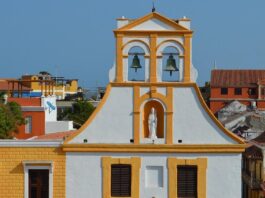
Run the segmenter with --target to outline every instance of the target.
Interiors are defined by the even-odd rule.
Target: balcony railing
[[[262,180],[254,178],[255,177],[251,176],[245,172],[243,172],[242,175],[243,181],[252,189],[261,189],[261,186],[260,186],[262,182]]]

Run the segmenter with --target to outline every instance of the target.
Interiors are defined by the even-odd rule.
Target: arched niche
[[[184,71],[184,48],[182,44],[178,41],[174,40],[165,40],[158,45],[156,53],[157,57],[157,78],[159,82],[163,81],[163,67],[165,66],[164,60],[163,60],[165,56],[163,55],[166,50],[167,52],[167,49],[175,49],[175,52],[178,53],[178,70],[179,68],[178,76],[179,74],[177,81],[183,81]]]
[[[148,44],[147,45],[144,41],[138,40],[131,40],[124,45],[122,49],[123,57],[123,68],[124,74],[123,72],[124,80],[125,81],[131,81],[134,79],[137,81],[148,81],[149,79],[149,68],[150,62],[149,58],[150,54],[150,50]],[[140,54],[138,56],[143,67],[135,72],[135,77],[134,75],[131,79],[131,75],[128,74],[131,74],[130,67],[132,63],[133,57],[132,53],[137,53],[137,48]],[[138,78],[134,78],[137,76],[139,76]]]
[[[148,100],[144,105],[142,109],[142,137],[144,138],[148,138],[149,136],[149,125],[148,121],[150,112],[151,114],[151,109],[154,108],[156,112],[157,120],[157,138],[164,138],[165,136],[164,131],[165,111],[163,106],[159,101],[155,100]]]

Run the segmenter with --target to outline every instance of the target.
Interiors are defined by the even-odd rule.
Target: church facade
[[[192,63],[192,37],[193,33],[190,27],[190,20],[185,17],[181,19],[175,20],[164,17],[155,11],[145,16],[132,21],[124,17],[117,20],[118,27],[114,32],[116,40],[116,61],[109,73],[110,82],[107,88],[104,98],[93,114],[77,133],[65,141],[62,148],[66,156],[66,188],[66,198],[74,197],[83,198],[87,197],[102,198],[122,197],[139,198],[174,198],[178,197],[217,198],[230,198],[241,197],[241,154],[245,148],[244,141],[225,129],[214,116],[206,105],[196,84],[197,72]]]

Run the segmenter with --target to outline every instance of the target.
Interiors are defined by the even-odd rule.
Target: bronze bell
[[[143,68],[142,67],[140,63],[140,61],[137,54],[135,54],[133,58],[132,63],[130,68],[131,68],[135,69],[135,72],[137,72],[137,69]]]
[[[167,60],[166,69],[165,67],[164,71],[168,71],[170,72],[170,76],[172,76],[172,72],[179,71],[179,70],[176,65],[176,61],[173,56],[174,55],[170,54],[168,59]]]

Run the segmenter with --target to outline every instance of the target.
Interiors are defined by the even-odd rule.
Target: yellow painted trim
[[[191,39],[192,35],[184,35],[184,44],[185,48],[183,49],[185,49],[184,54],[185,58],[184,56],[184,82],[190,82],[191,78]]]
[[[118,18],[115,20],[122,21],[128,21],[130,19],[126,18]]]
[[[168,158],[168,172],[169,178],[168,176],[169,188],[169,194],[168,198],[176,198],[177,196],[177,166],[180,165],[192,165],[197,166],[197,192],[198,198],[206,198],[206,178],[207,162],[207,158],[188,159]]]
[[[111,84],[110,84],[106,87],[106,91],[103,98],[97,107],[89,118],[76,132],[77,133],[75,133],[69,137],[68,137],[64,143],[65,144],[69,143],[72,140],[86,129],[89,125],[95,118],[98,113],[99,112],[100,112],[104,105],[107,100],[108,96],[109,97],[111,90]]]
[[[150,37],[150,82],[156,82],[157,80],[157,73],[155,72],[157,72],[156,55],[156,50],[157,40],[157,36],[156,34],[152,34]]]
[[[172,144],[173,142],[173,114],[172,116],[173,108],[173,102],[172,104],[173,98],[173,87],[167,87],[167,95],[165,96],[157,92],[156,86],[150,86],[150,92],[147,93],[141,96],[140,95],[140,87],[138,86],[134,86],[134,142],[135,144],[139,144],[142,131],[140,131],[140,115],[141,109],[140,109],[143,103],[149,99],[157,99],[164,104],[165,108],[166,118],[166,129],[164,132],[164,136],[166,139],[166,143],[168,144]]]
[[[131,40],[124,44],[123,45],[121,49],[122,49],[122,52],[126,46],[131,43],[135,42],[139,42],[145,45],[148,50],[148,53],[150,53],[150,51],[149,44],[144,41],[139,39],[134,39],[136,40]]]
[[[141,160],[139,157],[125,158],[117,158],[105,157],[101,157],[102,161],[103,177],[103,198],[113,198],[111,195],[111,165],[114,164],[126,164],[131,165],[131,171],[132,169],[131,176],[131,194],[130,198],[139,198],[140,192],[140,174]]]
[[[220,129],[228,136],[236,142],[240,144],[245,144],[245,140],[242,139],[236,135],[225,128],[221,123],[214,115],[211,110],[210,110],[205,102],[197,85],[198,84],[193,84],[193,86],[195,90],[201,104],[204,109],[209,116]]]
[[[150,98],[157,99],[162,102],[163,102],[166,107],[165,111],[171,111],[168,108],[169,104],[170,100],[169,102],[170,99],[160,93],[155,92],[157,91],[153,92],[152,93],[152,89],[151,91],[143,95],[139,98],[139,103],[136,103],[140,105],[140,106],[136,107],[140,112],[140,107],[147,99],[152,99]]]
[[[118,34],[116,37],[116,82],[123,82],[123,65],[122,50],[123,40],[123,36],[122,34]]]
[[[189,30],[183,26],[168,18],[157,13],[157,12],[153,12],[149,14],[137,19],[130,23],[114,31],[122,31],[129,30],[138,25],[141,24],[146,21],[150,19],[155,18],[159,20],[172,27],[176,28],[176,31],[191,31]]]
[[[213,114],[205,102],[198,87],[196,83],[188,82],[158,82],[154,83],[138,82],[133,82],[129,83],[111,83],[112,86],[117,87],[115,86],[122,87],[141,86],[145,86],[145,87],[149,86],[166,87],[193,87],[195,90],[201,105],[209,116],[220,129],[227,135],[236,142],[241,144],[245,144],[245,141],[225,128]]]
[[[140,142],[140,132],[141,134],[140,129],[140,109],[138,107],[140,106],[138,98],[140,98],[140,88],[138,86],[134,86],[134,97],[133,95],[134,99],[134,106],[133,121],[134,125],[133,123],[134,139],[134,144],[139,144]]]
[[[136,82],[138,81],[132,82],[132,81],[130,82],[125,82],[119,83],[115,82],[109,83],[114,87],[131,87],[136,86],[149,87],[153,86],[160,87],[192,87],[196,84],[195,83],[189,82],[157,82],[153,83],[149,82]]]
[[[150,36],[152,34],[156,34],[160,37],[159,38],[163,37],[170,38],[170,37],[174,38],[179,36],[183,37],[186,34],[191,34],[194,32],[190,31],[165,31],[161,30],[161,31],[156,30],[158,31],[140,30],[142,31],[134,30],[130,30],[128,31],[114,31],[114,34],[117,35],[122,33],[124,36],[129,37],[136,38]]]
[[[173,144],[173,87],[167,87],[167,99],[168,97],[167,105],[168,111],[167,109],[166,120],[167,124],[166,131],[166,143],[169,144]]]
[[[178,21],[191,21],[191,19],[187,18],[180,18],[182,19],[178,19]]]
[[[147,99],[151,98],[150,93],[143,95],[140,100],[140,86],[149,87],[147,86],[160,87],[174,87],[193,87],[203,108],[209,116],[214,122],[223,132],[237,143],[245,145],[245,141],[236,135],[226,129],[213,114],[206,104],[196,83],[180,83],[176,82],[172,83],[164,82],[151,83],[139,82],[134,82],[130,83],[110,83],[107,87],[104,97],[97,108],[83,126],[74,134],[67,139],[64,143],[64,145],[66,144],[83,131],[92,121],[94,119],[105,103],[110,93],[112,87],[134,87],[134,137],[136,145],[140,142],[139,139],[141,137],[136,135],[140,133],[139,128],[137,128],[137,122],[141,123],[140,122],[140,117],[135,115],[140,113],[140,107],[142,102]],[[173,110],[173,104],[169,104],[169,103],[173,101],[173,98],[166,102],[168,100],[162,94],[156,93],[153,97],[157,98],[163,102],[168,106],[172,105],[171,110],[169,108],[168,111],[167,116],[171,114]],[[170,144],[170,140],[167,140],[167,143]],[[228,149],[228,152],[232,152],[232,150]],[[139,93],[136,94],[137,88]],[[173,130],[167,128],[168,131]],[[172,126],[172,124],[169,125]]]
[[[183,52],[185,48],[182,43],[178,41],[173,39],[168,39],[170,40],[165,40],[160,43],[159,44],[156,48],[157,51],[162,44],[170,42],[174,42],[180,45],[180,47],[181,45]]]
[[[114,152],[121,153],[240,153],[244,152],[245,148],[246,148],[246,144],[217,144],[219,145],[211,144],[156,144],[64,144],[62,147],[63,151],[68,152],[105,152],[110,153]]]

